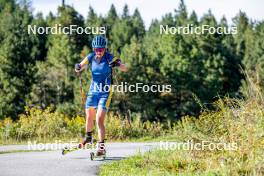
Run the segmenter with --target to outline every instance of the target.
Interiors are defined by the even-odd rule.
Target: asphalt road
[[[61,153],[61,150],[51,151],[43,151],[39,152],[35,151],[31,152],[26,152],[10,153],[0,154],[0,175],[3,176],[55,176],[85,176],[98,175],[99,170],[99,166],[104,163],[123,159],[129,156],[136,154],[145,152],[150,150],[158,146],[158,143],[107,143],[106,147],[107,151],[107,155],[105,160],[98,159],[95,161],[90,160],[90,150],[78,150],[63,156]],[[25,145],[14,145],[12,146],[0,146],[0,151],[20,150],[24,150],[29,146]]]

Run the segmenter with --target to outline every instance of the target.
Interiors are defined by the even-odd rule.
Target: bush
[[[121,118],[117,116],[114,116],[111,114],[107,117],[106,122],[106,126],[108,137],[111,139],[128,139],[132,138],[151,137],[160,136],[165,133],[165,129],[162,124],[158,122],[154,122],[152,123],[149,121],[143,122],[140,120],[140,116],[137,116],[130,122],[126,119]]]
[[[30,108],[26,107],[25,114],[19,115],[19,119],[15,122],[8,118],[0,122],[0,129],[1,143],[6,143],[11,140],[14,140],[11,142],[20,141],[32,140],[47,141],[57,139],[66,139],[79,138],[84,135],[85,129],[85,118],[80,116],[70,117],[57,111],[53,112],[52,108],[48,108],[44,110],[40,110],[36,108]],[[117,140],[132,139],[144,137],[154,137],[159,136],[165,133],[165,129],[162,123],[156,122],[152,123],[148,121],[142,123],[139,116],[135,117],[130,123],[125,119],[115,116],[111,113],[109,113],[106,118],[106,123],[105,121],[107,136],[107,140]]]

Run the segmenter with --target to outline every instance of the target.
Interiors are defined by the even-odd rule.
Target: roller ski
[[[66,155],[68,153],[81,149],[91,149],[96,147],[96,143],[94,142],[96,142],[93,138],[92,140],[91,134],[87,135],[86,136],[86,137],[82,142],[75,146],[71,147],[64,147],[62,150],[62,155]]]
[[[90,159],[93,160],[99,158],[105,160],[106,156],[105,144],[103,142],[99,142],[97,145],[97,148],[95,152],[90,152]]]

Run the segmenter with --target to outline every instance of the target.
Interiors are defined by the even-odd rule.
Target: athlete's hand
[[[118,58],[109,63],[109,66],[112,67],[119,67],[121,64],[121,59]]]
[[[81,68],[81,64],[75,64],[75,70],[76,72],[80,72],[82,67]]]

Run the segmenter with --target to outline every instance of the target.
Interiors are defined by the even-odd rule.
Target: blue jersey
[[[100,91],[99,86],[101,85],[102,87],[106,85],[109,85],[110,87],[112,80],[112,69],[113,68],[109,67],[109,63],[112,61],[114,56],[108,52],[106,51],[103,57],[101,58],[99,63],[96,61],[95,54],[94,52],[89,54],[86,58],[88,59],[86,60],[89,64],[90,69],[92,74],[92,80],[89,91],[91,93],[99,93]]]

